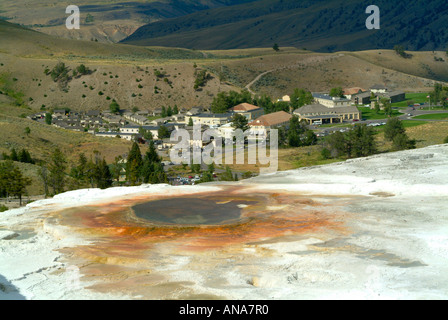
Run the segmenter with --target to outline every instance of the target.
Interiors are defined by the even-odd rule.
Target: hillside
[[[401,44],[409,50],[445,50],[448,42],[448,34],[444,28],[448,23],[448,8],[443,0],[420,1],[416,0],[398,2],[382,0],[374,2],[381,10],[381,30],[367,30],[365,23],[368,16],[365,12],[367,7],[373,3],[369,1],[350,0],[342,2],[336,0],[300,1],[262,0],[251,3],[228,7],[206,10],[180,17],[151,23],[141,27],[122,42],[139,45],[171,46],[211,50],[240,48],[269,47],[276,43],[282,47],[292,46],[324,52],[369,50],[374,49],[392,49],[396,44]]]
[[[18,105],[25,105],[34,111],[55,109],[65,107],[80,111],[94,109],[106,110],[114,98],[124,110],[134,107],[151,110],[163,106],[175,106],[188,109],[194,106],[209,106],[214,97],[221,91],[240,90],[258,78],[249,88],[256,93],[267,93],[275,100],[299,87],[314,91],[326,91],[335,86],[349,87],[354,86],[369,87],[378,83],[386,84],[391,87],[407,91],[428,91],[434,84],[433,80],[448,81],[448,62],[444,52],[412,52],[412,59],[404,59],[391,50],[379,50],[355,52],[321,53],[282,47],[278,53],[270,48],[204,51],[177,48],[145,47],[123,44],[110,44],[88,41],[73,40],[51,36],[31,30],[0,20],[0,92],[13,98]],[[48,73],[59,62],[64,62],[70,75],[82,63],[93,72],[79,77],[72,77],[65,86],[53,81]],[[203,88],[194,91],[195,73],[204,68],[212,75]]]
[[[44,33],[69,38],[86,40],[95,39],[101,42],[117,42],[128,36],[138,28],[144,24],[185,15],[206,9],[215,8],[249,2],[255,0],[97,0],[93,1],[87,0],[79,0],[75,2],[44,0],[1,0],[0,5],[0,18],[6,19],[11,22],[21,24]],[[78,5],[81,15],[80,20],[81,28],[77,30],[68,30],[65,26],[65,20],[69,15],[64,12],[68,5]]]

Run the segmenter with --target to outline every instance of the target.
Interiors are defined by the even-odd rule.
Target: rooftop
[[[359,112],[357,108],[355,106],[351,106],[332,108],[327,107],[321,104],[313,104],[311,105],[306,105],[299,108],[294,111],[294,114],[301,114],[299,115],[314,113],[329,113],[333,114],[344,113],[355,113]]]
[[[320,93],[312,93],[312,96],[317,99],[322,99],[336,101],[350,101],[349,99],[343,98],[333,97],[328,94]]]
[[[240,104],[235,106],[231,108],[230,107],[230,111],[236,111],[245,112],[260,109],[260,107],[247,103],[242,103]]]
[[[352,95],[368,91],[364,89],[359,87],[353,87],[351,88],[347,88],[343,89],[344,96],[345,95]]]
[[[263,115],[253,121],[249,123],[249,125],[254,126],[274,126],[282,123],[287,122],[291,119],[292,115],[284,111],[279,111],[277,112]]]

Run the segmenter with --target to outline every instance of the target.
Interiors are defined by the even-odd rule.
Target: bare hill
[[[75,110],[108,109],[112,99],[116,99],[123,109],[137,108],[150,110],[163,106],[175,106],[187,109],[196,105],[208,106],[217,92],[242,89],[258,77],[250,88],[256,93],[269,93],[273,99],[289,94],[298,87],[314,91],[325,91],[335,86],[359,86],[367,88],[379,82],[391,87],[408,91],[428,91],[433,85],[435,80],[446,81],[448,72],[447,58],[443,52],[412,52],[412,59],[403,59],[392,50],[328,53],[319,53],[291,48],[282,48],[278,53],[269,48],[228,50],[224,51],[202,51],[174,48],[144,47],[121,44],[109,44],[60,38],[51,36],[0,21],[0,90],[34,110],[67,107]],[[72,77],[65,86],[55,81],[47,74],[58,62],[65,62],[70,76],[75,68],[81,64],[85,65],[93,72],[79,77]],[[195,72],[205,68],[211,75],[211,79],[199,90],[194,90]]]

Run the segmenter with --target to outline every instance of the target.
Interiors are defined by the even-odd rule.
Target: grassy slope
[[[76,110],[97,109],[107,109],[110,102],[106,97],[115,98],[124,109],[136,106],[142,109],[151,109],[162,106],[175,105],[187,108],[198,105],[208,106],[218,92],[242,88],[263,72],[273,70],[253,85],[252,89],[259,93],[267,93],[274,99],[290,93],[297,87],[302,87],[312,91],[324,91],[336,86],[348,87],[353,86],[369,87],[377,83],[383,83],[392,88],[397,88],[407,91],[426,91],[433,85],[433,81],[420,77],[428,74],[417,65],[414,70],[409,69],[414,66],[398,56],[392,51],[382,50],[381,55],[391,66],[385,67],[383,62],[371,59],[377,52],[321,54],[292,48],[283,48],[277,53],[270,48],[221,51],[199,51],[173,48],[141,47],[119,44],[105,44],[88,41],[77,41],[53,37],[25,29],[0,21],[0,68],[0,77],[10,82],[15,78],[12,88],[15,92],[21,92],[31,108],[37,110],[44,104],[47,108],[69,107]],[[59,61],[63,61],[72,69],[83,62],[96,73],[70,81],[67,94],[43,72],[47,68],[51,68]],[[201,91],[193,91],[195,63],[200,67],[208,69],[214,76]],[[429,55],[428,65],[434,73],[447,62],[431,62],[432,53],[418,52],[413,59],[422,59]],[[163,69],[167,74],[172,85],[156,80],[153,69]],[[402,63],[406,64],[406,73],[399,72]],[[219,81],[219,75],[222,71],[226,77],[225,81]],[[140,83],[144,88],[137,88]]]
[[[28,150],[34,159],[48,162],[51,154],[57,146],[66,154],[68,168],[76,164],[78,157],[80,153],[85,153],[88,158],[92,155],[94,150],[98,150],[106,159],[108,163],[112,162],[116,156],[126,154],[130,148],[131,143],[125,140],[112,138],[97,138],[90,134],[65,130],[20,117],[20,115],[30,113],[28,109],[11,105],[10,101],[5,101],[4,97],[0,101],[0,131],[2,135],[0,139],[0,153],[6,152],[8,155],[13,147],[19,151],[24,148]],[[17,163],[26,175],[32,178],[32,184],[27,188],[30,195],[43,194],[43,187],[38,174],[38,166],[36,165]],[[30,128],[31,132],[28,136],[25,133],[26,126]]]

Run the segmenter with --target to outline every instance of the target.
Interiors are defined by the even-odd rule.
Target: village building
[[[323,105],[330,108],[342,107],[346,107],[351,105],[351,101],[350,100],[345,98],[333,97],[327,94],[319,93],[313,93],[312,96],[313,96],[316,103],[319,104]]]
[[[305,120],[309,124],[342,123],[340,122],[346,121],[361,120],[361,113],[356,106],[347,106],[343,107],[331,108],[321,104],[314,104],[312,105],[305,105],[300,108],[296,109],[293,113],[298,116],[300,121]]]
[[[243,115],[248,121],[253,120],[263,115],[264,113],[264,109],[254,105],[247,103],[242,103],[240,104],[235,106],[229,109],[229,112],[237,113]]]
[[[386,91],[386,92],[378,94],[379,99],[384,98],[389,99],[390,103],[394,103],[403,101],[406,99],[405,94],[403,91]]]
[[[370,88],[370,91],[374,93],[374,94],[383,93],[387,92],[388,90],[386,86],[380,84],[376,84]]]
[[[352,100],[352,98],[355,94],[356,95],[369,91],[359,87],[352,87],[350,88],[344,88],[343,90],[343,94],[347,99]]]
[[[197,115],[204,112],[204,109],[201,107],[192,107],[191,109],[186,112],[186,115],[190,116]]]
[[[99,110],[90,110],[85,113],[86,118],[87,117],[92,118],[100,117],[101,113]]]
[[[96,135],[94,136],[102,137],[119,138],[124,139],[130,141],[132,141],[137,138],[137,139],[142,136],[138,134],[125,133],[109,132],[97,132],[92,134]]]
[[[233,115],[232,113],[212,114],[214,113],[203,113],[199,114],[193,115],[191,117],[187,117],[186,118],[186,122],[188,125],[189,118],[191,118],[193,122],[193,124],[197,124],[211,126],[220,126],[229,122],[229,121]]]
[[[162,114],[162,108],[157,108],[152,111],[152,116],[161,116]]]
[[[271,129],[275,129],[282,126],[289,129],[289,123],[292,115],[284,111],[279,111],[274,113],[266,114],[261,116],[249,123],[250,130],[252,134],[257,134],[261,136],[267,136],[267,135]]]
[[[369,91],[365,91],[367,92],[358,93],[358,94],[351,95],[351,102],[357,105],[365,105],[370,103],[371,101],[371,94],[373,94]]]
[[[233,139],[235,128],[233,127],[233,123],[229,122],[229,123],[223,125],[217,129],[217,130],[219,134],[224,140],[228,140]]]

